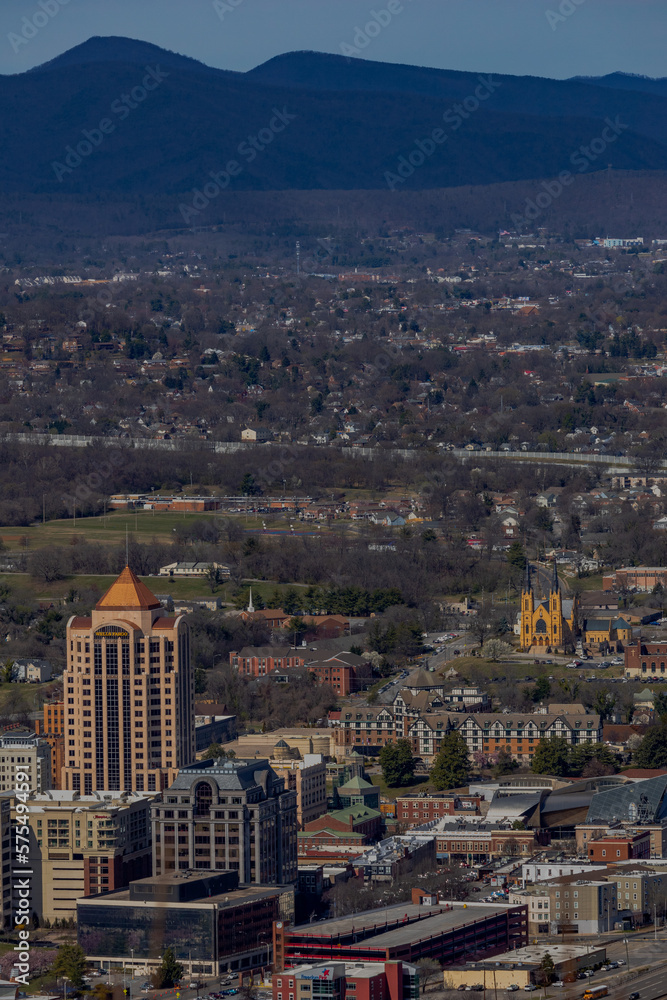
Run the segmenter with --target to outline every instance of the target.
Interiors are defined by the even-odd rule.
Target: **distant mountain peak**
[[[120,36],[94,36],[68,50],[51,60],[29,71],[33,73],[48,72],[69,67],[91,64],[113,63],[136,64],[143,66],[150,62],[158,62],[163,66],[204,74],[223,74],[227,72],[215,69],[193,58],[176,53],[146,41]]]

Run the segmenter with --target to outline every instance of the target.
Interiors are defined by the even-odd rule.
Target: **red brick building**
[[[479,815],[481,800],[480,796],[454,795],[448,792],[437,792],[433,793],[409,793],[396,798],[396,817],[399,822],[412,826],[428,822],[446,816],[465,816]]]
[[[665,679],[667,668],[667,642],[650,643],[638,641],[625,645],[624,655],[625,659],[624,670],[626,678],[642,680]]]
[[[352,996],[356,1000],[406,1000],[419,994],[419,979],[416,967],[402,962],[378,962],[360,963],[332,962],[324,965],[301,965],[273,976],[273,1000],[288,1000],[293,997],[303,1000],[314,995],[313,980],[326,984],[327,995],[343,998]]]
[[[335,833],[353,833],[363,836],[369,842],[376,840],[381,834],[383,822],[382,814],[377,810],[365,805],[354,805],[345,808],[326,813],[304,825],[304,832],[311,833],[326,831],[331,831]],[[336,838],[333,842],[341,842]]]
[[[306,668],[316,676],[319,683],[327,684],[333,688],[339,696],[345,696],[369,686],[372,681],[372,665],[361,656],[348,652],[340,652],[325,659],[311,660],[306,661]]]
[[[649,830],[634,834],[629,834],[604,837],[588,842],[588,856],[591,861],[606,863],[639,859],[649,858],[651,851],[651,838]]]
[[[651,592],[658,583],[663,587],[667,586],[667,567],[640,567],[621,567],[610,573],[604,574],[602,586],[604,591],[624,589]]]
[[[329,724],[333,729],[333,737],[336,746],[341,747],[353,746],[359,749],[366,746],[383,746],[402,736],[402,731],[397,738],[395,729],[396,723],[394,714],[390,706],[364,705],[346,705],[340,710],[331,711],[328,716]]]
[[[61,789],[61,770],[65,763],[64,734],[65,710],[64,701],[45,704],[43,710],[43,720],[35,719],[35,732],[43,738],[49,745],[51,749],[51,784],[54,789]]]
[[[252,677],[262,677],[274,672],[297,667],[303,667],[305,662],[302,654],[289,647],[244,647],[240,652],[232,651],[229,655],[229,663],[241,676]]]

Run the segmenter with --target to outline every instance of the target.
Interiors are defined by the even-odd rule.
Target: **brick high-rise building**
[[[189,630],[184,616],[170,617],[150,591],[127,566],[94,608],[90,617],[71,617],[67,627],[67,664],[63,679],[66,755],[61,787],[86,794],[101,790],[160,791],[169,785],[180,769],[195,760],[193,671],[191,666]]]
[[[51,787],[57,789],[61,788],[62,771],[65,761],[65,707],[63,702],[45,703],[43,710],[43,719],[36,718],[35,723],[35,732],[49,744],[51,751]]]

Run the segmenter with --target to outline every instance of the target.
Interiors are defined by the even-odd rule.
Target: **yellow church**
[[[578,598],[564,600],[560,592],[556,565],[554,561],[553,577],[548,597],[536,599],[533,590],[530,565],[526,563],[526,576],[521,598],[520,628],[521,632],[521,647],[524,651],[571,652],[574,648],[578,631],[577,615],[578,611]]]

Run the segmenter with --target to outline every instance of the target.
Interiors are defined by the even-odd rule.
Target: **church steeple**
[[[529,561],[526,557],[525,572],[524,587],[524,591],[528,594],[530,594],[532,588],[531,577],[531,570]]]
[[[249,603],[247,608],[247,612],[250,614],[254,613],[255,610],[252,601],[252,590],[250,587],[249,592]]]
[[[559,582],[557,570],[557,564],[556,559],[554,554],[553,570],[553,574],[552,585],[551,589],[553,593],[559,593]]]

